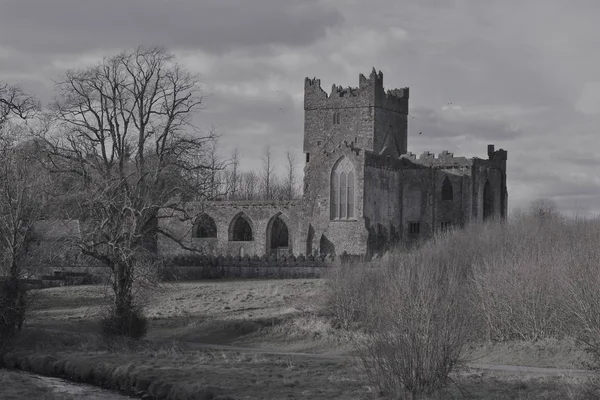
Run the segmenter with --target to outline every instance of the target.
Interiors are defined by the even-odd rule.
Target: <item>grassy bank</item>
[[[380,341],[382,360],[390,355],[399,360],[438,354],[436,348],[446,349],[444,342],[432,342],[438,332],[445,332],[457,345],[458,362],[436,398],[595,399],[597,386],[583,378],[473,371],[460,367],[462,362],[582,369],[598,360],[594,353],[583,351],[597,345],[593,315],[584,313],[600,304],[595,294],[599,285],[600,222],[528,217],[501,223],[476,225],[438,237],[409,251],[392,253],[376,264],[333,268],[326,279],[270,280],[222,280],[166,284],[151,291],[141,300],[150,323],[147,340],[137,345],[106,343],[94,335],[104,304],[111,303],[103,287],[68,287],[40,290],[27,323],[30,329],[45,329],[53,334],[40,340],[21,340],[22,356],[30,351],[54,357],[55,362],[72,365],[68,360],[80,360],[78,380],[96,379],[96,385],[109,376],[111,385],[140,394],[139,380],[155,383],[147,388],[154,394],[181,393],[178,398],[211,389],[215,394],[243,399],[316,398],[377,398],[382,391],[357,360],[356,344],[365,339]],[[208,343],[276,350],[317,353],[331,358],[313,358],[223,351],[200,351],[193,343]],[[390,339],[398,343],[386,350]],[[378,332],[389,335],[380,340]]]
[[[5,400],[39,399],[52,400],[66,400],[64,396],[58,396],[48,392],[48,388],[33,377],[29,375],[14,371],[4,370],[0,369],[0,386],[2,391],[1,398]]]
[[[372,399],[380,397],[375,388],[365,384],[352,359],[347,360],[284,356],[228,351],[197,351],[184,343],[122,342],[107,342],[92,334],[51,333],[41,330],[27,329],[16,346],[17,350],[3,356],[6,367],[17,368],[45,375],[65,378],[74,381],[117,390],[138,397],[145,395],[157,399],[295,399]],[[477,371],[464,368],[452,373],[453,384],[436,395],[433,399],[453,399],[457,398],[478,399],[584,399],[580,395],[588,380],[568,376],[548,377],[540,375]],[[14,396],[25,395],[14,386]],[[37,389],[26,387],[27,395]]]

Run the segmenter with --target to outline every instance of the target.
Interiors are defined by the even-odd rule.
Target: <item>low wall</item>
[[[330,256],[324,257],[305,256],[272,257],[239,257],[225,256],[194,255],[190,256],[178,256],[163,260],[162,265],[159,269],[159,277],[164,281],[209,279],[222,278],[317,278],[322,277],[326,270],[335,264],[336,260]],[[342,255],[337,261],[342,264],[364,261],[357,257]]]
[[[161,269],[160,276],[163,281],[188,281],[206,279],[231,278],[317,278],[321,277],[327,267],[323,266],[319,267],[277,266],[257,266],[243,265],[235,266],[231,265],[229,266],[220,266],[216,267],[210,266],[193,266],[181,267],[181,266],[165,268]]]

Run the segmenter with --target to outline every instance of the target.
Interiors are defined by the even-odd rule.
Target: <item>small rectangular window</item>
[[[309,153],[306,153],[306,162],[308,163],[310,158]]]
[[[418,235],[420,232],[420,222],[409,222],[409,234],[412,235]]]
[[[440,224],[441,229],[442,231],[446,231],[452,228],[452,222],[450,221],[442,221]]]
[[[317,141],[317,145],[321,145],[321,141]]]

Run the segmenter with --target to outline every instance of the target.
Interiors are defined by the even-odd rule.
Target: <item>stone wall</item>
[[[385,91],[383,85],[383,73],[373,70],[368,79],[360,73],[359,78],[359,88],[344,88],[334,84],[329,95],[321,88],[319,79],[305,79],[304,111],[305,115],[304,152],[310,155],[316,151],[324,150],[328,151],[345,141],[363,149],[378,152],[387,146],[398,155],[405,153],[407,148],[407,123],[409,88],[404,88]],[[339,114],[339,121],[334,117]]]
[[[352,254],[364,254],[366,250],[366,245],[368,234],[363,216],[364,178],[364,152],[355,149],[352,143],[346,143],[327,151],[317,152],[305,167],[304,207],[307,224],[307,248],[304,254],[314,253],[319,254],[324,251],[321,245],[328,242],[333,243],[335,255],[345,252]],[[331,205],[330,201],[332,184],[332,172],[335,165],[344,158],[349,161],[353,167],[355,179],[354,202],[354,218],[339,220],[331,220]]]
[[[302,206],[294,202],[288,201],[224,201],[220,202],[199,203],[193,204],[186,210],[188,214],[193,216],[206,215],[214,220],[216,227],[216,238],[193,238],[193,231],[196,220],[185,218],[181,215],[170,218],[161,219],[161,227],[178,240],[171,240],[162,235],[159,239],[158,244],[159,253],[163,255],[183,254],[189,251],[182,248],[176,241],[180,242],[185,246],[209,254],[260,256],[270,251],[270,237],[273,221],[277,218],[281,218],[287,227],[289,236],[289,251],[295,254],[303,253],[306,246],[306,238],[301,233],[303,224],[302,217],[303,213]],[[233,223],[242,216],[249,222],[252,232],[252,240],[242,241],[233,240],[232,233]]]
[[[484,215],[505,217],[507,208],[506,173],[506,152],[488,146],[488,159],[457,157],[446,151],[436,156],[428,151],[418,156],[407,152],[407,120],[409,100],[409,88],[384,91],[383,74],[373,70],[369,77],[359,74],[359,86],[344,88],[333,84],[329,96],[321,87],[319,78],[305,79],[304,109],[305,115],[303,148],[306,156],[303,198],[295,202],[216,202],[193,205],[187,212],[192,215],[206,214],[216,225],[214,238],[192,238],[193,221],[177,218],[166,219],[161,222],[168,231],[187,247],[211,254],[262,256],[271,252],[271,226],[276,218],[283,220],[289,231],[289,245],[287,252],[293,254],[356,254],[365,255],[382,254],[396,244],[430,236],[441,230],[454,226],[462,226],[469,220],[482,220]],[[333,180],[336,166],[341,166],[354,175],[353,215],[337,215],[331,213]],[[241,216],[251,225],[253,239],[244,241],[232,240],[232,223]],[[159,251],[164,254],[181,253],[181,246],[162,238],[159,242]],[[451,199],[442,199],[442,187],[451,187]]]

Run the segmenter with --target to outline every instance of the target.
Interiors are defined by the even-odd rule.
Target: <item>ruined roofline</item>
[[[323,100],[344,97],[360,97],[362,93],[368,92],[371,96],[377,88],[383,93],[385,97],[382,104],[395,103],[401,100],[405,100],[409,98],[409,88],[407,87],[394,89],[385,91],[383,84],[383,74],[381,71],[377,72],[374,67],[368,79],[363,73],[359,74],[359,87],[347,87],[345,88],[340,85],[333,84],[329,95],[321,88],[321,80],[315,77],[311,78],[305,77],[305,96],[310,95]]]
[[[271,207],[275,208],[288,207],[292,207],[300,205],[302,199],[286,200],[277,200],[215,200],[200,202],[191,202],[191,204],[201,205],[211,207]]]
[[[365,159],[366,165],[378,168],[392,169],[397,170],[425,167],[440,168],[466,168],[472,166],[474,160],[464,157],[456,157],[451,153],[447,151],[443,151],[437,155],[430,152],[425,152],[418,156],[410,152],[396,157],[385,154],[378,154],[371,151],[365,151]]]
[[[488,145],[487,159],[478,157],[466,158],[468,157],[455,157],[454,154],[445,150],[439,153],[437,157],[432,153],[428,151],[424,152],[418,158],[414,153],[409,152],[400,156],[400,158],[405,158],[417,164],[427,166],[440,168],[455,167],[469,167],[476,162],[481,163],[503,161],[507,161],[507,152],[502,149],[496,151],[493,144]]]

